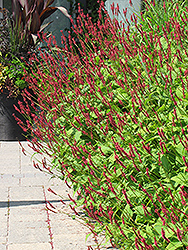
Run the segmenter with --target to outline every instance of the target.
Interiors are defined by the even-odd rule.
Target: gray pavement
[[[27,142],[21,142],[28,153],[26,157],[22,152],[21,148],[18,142],[6,142],[0,141],[0,250],[70,250],[87,250],[89,246],[95,244],[93,239],[91,236],[85,243],[85,238],[89,230],[84,226],[64,213],[54,213],[46,209],[45,199],[49,201],[60,210],[65,212],[72,213],[69,207],[69,199],[67,199],[68,189],[60,180],[56,179],[50,180],[50,176],[38,170],[33,167],[30,153],[32,152]],[[63,205],[59,200],[60,198],[48,191],[49,187],[62,196],[63,196],[66,205]],[[99,248],[93,247],[94,250]]]

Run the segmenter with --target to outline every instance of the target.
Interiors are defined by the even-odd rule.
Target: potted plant
[[[67,10],[63,7],[52,7],[50,6],[55,0],[35,0],[31,1],[25,0],[12,0],[12,13],[11,17],[6,9],[0,9],[3,14],[3,18],[0,22],[0,91],[0,140],[24,140],[25,136],[12,115],[13,113],[21,120],[20,114],[15,111],[14,106],[22,98],[21,94],[22,90],[29,87],[24,77],[25,72],[29,72],[29,67],[26,63],[39,44],[40,43],[37,35],[41,33],[50,23],[48,23],[43,25],[44,20],[58,9],[66,16],[69,17]]]

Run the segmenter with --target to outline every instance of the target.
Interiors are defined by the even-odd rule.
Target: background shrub
[[[32,114],[35,125],[32,132],[33,149],[37,152],[52,156],[51,168],[43,162],[44,169],[48,169],[51,174],[55,171],[57,176],[73,187],[78,197],[73,199],[72,209],[80,216],[76,211],[76,207],[82,207],[87,215],[85,220],[95,235],[104,234],[114,247],[125,249],[188,249],[188,239],[187,235],[188,221],[187,205],[188,193],[188,157],[187,153],[188,137],[187,115],[188,103],[187,85],[188,81],[187,58],[187,4],[182,2],[167,1],[145,1],[146,11],[140,16],[132,15],[132,23],[127,26],[110,19],[107,13],[104,18],[99,11],[99,19],[97,23],[93,23],[81,13],[74,31],[80,40],[81,48],[75,49],[76,43],[73,38],[69,37],[69,50],[66,45],[66,39],[62,36],[62,50],[52,48],[51,44],[55,43],[51,37],[48,42],[49,52],[41,51],[41,56],[43,63],[37,72],[33,72],[34,77],[28,78],[38,96],[37,101],[41,111],[38,115]],[[27,103],[21,105],[22,112],[30,113]],[[30,105],[35,107],[27,91],[25,97]],[[32,120],[28,119],[26,128],[32,129]],[[85,40],[81,40],[82,29],[88,30],[85,34]],[[113,11],[118,14],[119,10],[117,6]],[[102,3],[100,9],[105,8]],[[32,61],[38,59],[33,56]],[[126,21],[126,9],[124,13]]]

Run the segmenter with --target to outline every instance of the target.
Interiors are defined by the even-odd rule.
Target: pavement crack
[[[8,191],[7,202],[7,227],[6,242],[6,250],[8,250],[8,239],[9,235],[10,221],[10,187],[8,187]]]
[[[21,164],[22,164],[21,160],[21,156],[22,152],[21,151],[21,147],[19,145],[19,171],[20,175],[22,171],[21,170]]]
[[[47,201],[46,194],[44,186],[42,186],[44,196],[46,207],[47,217],[47,221],[46,222],[48,223],[48,227],[50,239],[51,249],[53,250],[54,249],[53,236],[51,225],[50,216],[49,211],[47,205]]]

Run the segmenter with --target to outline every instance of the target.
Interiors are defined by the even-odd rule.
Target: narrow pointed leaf
[[[21,10],[21,6],[22,8],[21,4],[17,1],[16,0],[12,0],[12,7],[13,19],[16,23],[16,19],[18,19],[19,14],[20,16]]]
[[[31,0],[27,1],[26,7],[27,7],[26,11],[26,15],[31,11],[32,11],[36,4],[36,0]]]
[[[70,19],[71,17],[68,13],[67,9],[63,7],[55,7],[58,9],[68,18]]]
[[[37,11],[39,14],[39,16],[41,12],[42,12],[44,8],[44,0],[38,0],[37,3]]]
[[[38,12],[36,11],[32,14],[32,18],[30,30],[32,34],[37,34],[38,30],[39,31],[41,24],[40,18]]]
[[[23,7],[26,5],[27,5],[28,0],[18,0],[18,1],[21,5]],[[26,3],[27,4],[25,4],[25,3]]]
[[[55,7],[49,7],[45,9],[41,12],[40,16],[41,24],[42,24],[44,20],[56,11],[58,9]]]
[[[29,10],[33,8],[33,6],[37,4],[38,0],[29,0],[28,4]]]
[[[46,0],[44,4],[44,8],[46,8],[54,2],[56,0]]]
[[[39,31],[40,32],[42,32],[47,26],[53,22],[54,21],[52,21],[47,23],[43,25],[42,25]]]
[[[31,34],[34,44],[36,44],[38,36],[33,34]]]

